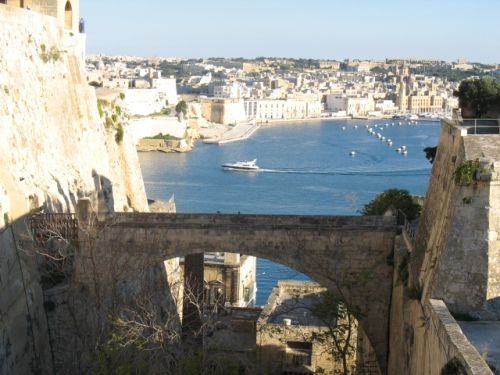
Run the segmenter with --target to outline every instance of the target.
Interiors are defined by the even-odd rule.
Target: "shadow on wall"
[[[174,333],[180,329],[180,319],[176,303],[180,292],[168,284],[174,282],[175,272],[168,272],[163,263],[151,262],[146,257],[140,262],[132,263],[121,248],[109,243],[105,249],[99,249],[95,246],[80,249],[61,238],[41,244],[34,242],[28,224],[30,218],[24,217],[16,220],[0,231],[0,247],[2,260],[0,264],[0,289],[2,293],[0,310],[0,374],[35,373],[39,374],[68,373],[87,373],[95,369],[99,355],[107,354],[106,349],[112,344],[121,345],[111,340],[115,337],[139,341],[149,339],[151,331],[163,337],[179,337]],[[91,290],[81,283],[72,266],[85,250],[100,257],[108,254],[115,259],[115,266],[99,274],[95,269],[85,269],[84,277],[88,278],[93,286]],[[47,231],[58,237],[53,228],[47,227]],[[126,352],[117,351],[115,360]],[[145,321],[149,324],[146,329],[140,330]],[[49,278],[54,282],[41,284]]]
[[[40,286],[36,255],[33,250],[31,238],[26,218],[23,217],[15,220],[4,228],[0,228],[0,374],[27,374],[31,373],[44,374],[49,374],[53,373],[47,324],[43,303],[43,293]]]
[[[92,170],[92,177],[94,181],[94,186],[97,193],[97,212],[114,212],[114,205],[113,186],[111,181],[107,177],[100,175],[94,170]]]
[[[66,213],[75,212],[79,199],[86,197],[90,198],[92,202],[97,202],[97,212],[114,212],[114,199],[113,184],[110,179],[105,176],[99,174],[94,170],[92,170],[92,176],[94,187],[94,191],[84,191],[80,189],[73,191],[71,186],[64,187],[59,180],[53,176],[52,177],[57,187],[58,194],[56,198],[48,194],[44,197],[44,203],[40,206],[38,197],[33,195],[29,197],[30,203],[30,211],[40,211],[46,213]]]

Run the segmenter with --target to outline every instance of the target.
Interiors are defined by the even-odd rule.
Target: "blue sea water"
[[[139,155],[147,192],[149,198],[168,200],[174,193],[178,212],[203,212],[283,214],[357,215],[362,207],[380,192],[393,187],[406,189],[416,195],[424,195],[432,167],[425,157],[423,148],[437,145],[440,127],[438,122],[420,122],[416,125],[398,125],[399,120],[392,126],[393,121],[322,120],[318,121],[265,125],[247,140],[223,145],[208,145],[198,142],[192,152],[181,154],[143,153]],[[257,260],[257,304],[263,304],[279,279],[307,279],[304,275],[281,265],[262,259]],[[261,172],[244,172],[226,171],[221,168],[222,164],[256,158]],[[382,135],[394,141],[391,147],[367,132],[365,125],[374,126],[383,127]],[[409,153],[405,157],[395,151],[404,144]],[[350,151],[355,151],[355,156],[350,156]]]

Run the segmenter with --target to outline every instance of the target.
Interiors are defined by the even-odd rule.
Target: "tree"
[[[372,201],[365,205],[361,212],[364,215],[383,215],[390,209],[400,209],[407,217],[410,221],[415,219],[420,214],[421,208],[419,204],[415,202],[413,198],[407,190],[399,189],[389,189],[377,195]]]
[[[465,117],[473,117],[480,118],[486,116],[491,109],[500,110],[500,82],[492,77],[482,77],[480,78],[473,78],[462,81],[456,94],[459,99],[459,104],[462,109],[462,115]]]
[[[188,107],[186,102],[185,101],[181,101],[176,105],[175,109],[178,114],[182,112],[185,117],[187,114]]]
[[[260,333],[266,334],[271,337],[291,339],[300,337],[300,340],[313,344],[316,348],[316,355],[326,355],[335,374],[349,375],[354,365],[353,361],[356,353],[357,323],[352,311],[349,311],[345,303],[328,290],[305,294],[299,293],[280,300],[279,304],[264,320],[271,317],[273,321],[280,316],[306,315],[307,310],[315,319],[314,327],[308,324],[293,326],[294,333],[288,333],[286,325],[276,324],[264,324],[259,326]]]
[[[437,150],[437,146],[433,147],[428,147],[424,148],[425,155],[431,164],[434,162],[436,156]]]
[[[348,361],[352,358],[356,352],[355,336],[357,328],[357,323],[351,312],[347,308],[347,306],[330,292],[327,291],[321,294],[321,298],[312,308],[312,313],[322,321],[327,328],[327,331],[315,334],[315,339],[322,343],[326,343],[333,361],[342,363],[342,374],[346,375],[350,374]]]
[[[378,66],[376,66],[372,68],[369,70],[373,73],[378,74],[386,74],[388,71],[382,67]]]
[[[20,243],[20,251],[37,258],[44,290],[59,286],[67,287],[65,303],[58,305],[52,301],[45,302],[49,320],[57,319],[57,332],[64,332],[65,339],[59,343],[68,344],[57,349],[58,366],[66,372],[100,375],[140,375],[153,374],[204,375],[239,375],[242,362],[250,368],[244,358],[236,358],[233,353],[212,347],[207,343],[209,334],[218,324],[217,306],[223,303],[217,300],[214,305],[207,305],[203,299],[204,291],[194,287],[192,281],[174,277],[166,280],[163,275],[166,265],[147,260],[130,262],[126,255],[119,266],[104,272],[99,269],[102,254],[95,239],[104,228],[98,224],[95,217],[89,219],[88,226],[74,226],[72,214],[59,215],[37,215],[29,220],[27,227],[31,228],[34,242]],[[77,250],[76,234],[88,245],[87,252],[92,265],[88,270],[90,290],[74,279],[75,264],[74,260]],[[201,325],[189,335],[182,334],[178,307],[188,300],[201,320]],[[116,254],[122,253],[121,248],[110,246],[104,252]],[[135,273],[145,276],[132,284],[127,281]],[[177,268],[169,272],[172,276],[181,271]],[[152,265],[163,272],[158,274],[152,270]],[[160,291],[168,287],[168,296]],[[93,334],[96,327],[99,334]],[[93,297],[88,297],[91,289]]]

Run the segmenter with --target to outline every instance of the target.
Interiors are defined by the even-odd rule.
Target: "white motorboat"
[[[227,170],[251,171],[256,171],[260,169],[256,164],[256,159],[249,161],[243,161],[237,162],[233,164],[223,164],[222,167]]]
[[[352,151],[348,154],[351,156],[355,156],[356,154],[356,152],[354,151]]]

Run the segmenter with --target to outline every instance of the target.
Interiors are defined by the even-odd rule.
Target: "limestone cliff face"
[[[99,115],[94,90],[85,83],[82,58],[69,41],[75,36],[58,28],[56,19],[30,11],[0,4],[0,138],[0,374],[51,374],[57,372],[52,365],[49,334],[44,306],[44,295],[39,284],[34,257],[27,254],[20,244],[20,233],[27,230],[22,216],[32,209],[41,207],[47,212],[60,212],[75,211],[78,197],[89,196],[95,208],[100,210],[119,211],[132,208],[138,211],[148,211],[146,195],[135,148],[126,132],[122,142],[115,142],[116,128],[104,126],[104,121]]]
[[[94,89],[86,84],[83,72],[83,61],[63,44],[62,30],[57,27],[55,19],[25,10],[2,6],[0,10],[0,21],[3,25],[0,42],[0,150],[0,225],[4,220],[5,214],[13,220],[37,206],[41,206],[50,211],[74,211],[78,196],[91,196],[96,204],[100,198],[100,209],[122,211],[125,205],[141,211],[147,210],[147,202],[137,157],[134,147],[126,134],[121,146],[115,140],[115,129],[106,129],[98,113]]]

